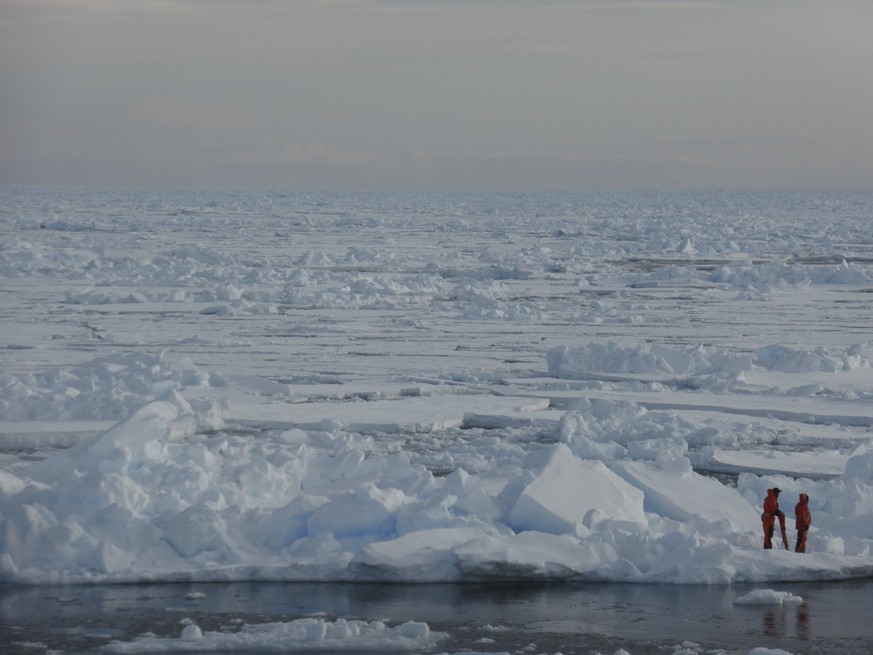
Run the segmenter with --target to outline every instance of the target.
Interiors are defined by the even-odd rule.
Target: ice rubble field
[[[691,583],[833,579],[873,575],[873,342],[869,341],[873,282],[873,196],[810,194],[412,194],[0,189],[0,580],[30,583],[180,580],[394,580],[567,579]],[[813,517],[806,554],[761,549],[760,503],[771,486],[780,486],[793,549],[793,504],[807,492]],[[382,627],[382,642],[429,639],[425,626]],[[317,622],[274,629],[325,632],[338,627]],[[193,625],[181,641],[205,640]]]

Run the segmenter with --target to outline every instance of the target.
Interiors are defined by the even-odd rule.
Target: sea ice
[[[644,196],[559,194],[384,195],[235,193],[2,189],[5,214],[0,230],[0,272],[4,287],[0,382],[0,579],[28,583],[163,580],[385,580],[561,579],[693,583],[845,578],[873,573],[873,474],[869,310],[873,234],[867,194]],[[772,486],[780,486],[790,529],[793,499],[807,492],[813,517],[806,554],[761,549],[760,502]]]

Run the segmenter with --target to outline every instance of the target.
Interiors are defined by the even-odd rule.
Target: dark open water
[[[66,654],[93,653],[112,639],[128,641],[145,632],[178,638],[183,617],[195,620],[203,630],[237,630],[240,624],[291,620],[316,614],[325,618],[380,619],[392,624],[410,620],[427,622],[432,629],[449,633],[449,639],[440,642],[436,652],[476,651],[581,654],[600,652],[611,655],[620,647],[635,655],[671,654],[684,641],[694,642],[690,652],[704,653],[716,650],[746,655],[753,647],[779,648],[795,654],[870,655],[873,651],[873,579],[829,583],[822,582],[719,586],[600,584],[501,585],[457,584],[419,585],[239,583],[38,587],[0,586],[0,652],[11,655],[58,650]],[[805,599],[802,605],[770,606],[735,606],[733,601],[757,587],[790,592]],[[185,598],[192,591],[206,594],[199,601]]]

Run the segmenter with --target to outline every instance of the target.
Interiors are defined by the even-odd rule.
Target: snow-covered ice
[[[0,230],[0,450],[0,579],[27,583],[198,580],[444,581],[542,579],[690,583],[837,579],[873,575],[873,342],[869,341],[869,300],[873,287],[873,197],[869,194],[418,194],[4,189]],[[797,494],[809,494],[813,521],[806,554],[761,550],[760,502],[770,487],[780,486],[791,535]]]

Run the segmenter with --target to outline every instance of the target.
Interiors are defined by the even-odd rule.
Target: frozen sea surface
[[[870,298],[873,291],[873,197],[870,193],[524,194],[365,193],[118,189],[6,189],[0,199],[0,580],[24,584],[188,582],[633,582],[738,586],[865,578],[873,575],[873,381]],[[793,547],[793,505],[800,493],[809,494],[813,520],[806,554],[761,550],[760,501],[778,485]],[[424,638],[413,625],[385,639]]]

